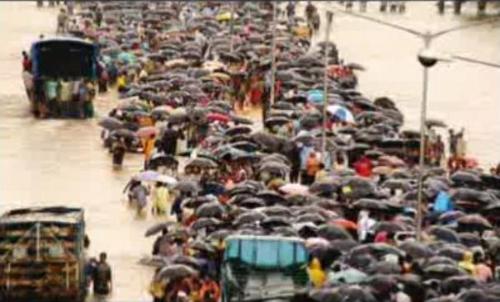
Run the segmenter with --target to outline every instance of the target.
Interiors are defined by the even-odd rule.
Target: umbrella
[[[355,119],[351,111],[344,107],[339,105],[331,105],[327,107],[327,111],[333,116],[337,119],[343,122],[354,123],[355,123]]]
[[[197,183],[195,181],[183,180],[184,181],[179,181],[174,188],[174,189],[184,192],[194,193],[199,191],[199,187]]]
[[[145,236],[148,237],[156,234],[164,230],[167,230],[169,226],[175,225],[177,223],[170,221],[169,222],[165,222],[156,224],[153,226],[147,229]]]
[[[247,126],[235,126],[228,129],[223,133],[226,135],[232,136],[236,135],[249,134],[252,132],[252,128],[251,128]]]
[[[366,69],[365,67],[360,64],[352,62],[353,63],[349,63],[344,66],[346,67],[353,70],[365,71]]]
[[[216,226],[221,224],[221,221],[215,218],[207,218],[203,217],[196,220],[191,226],[192,229],[197,230],[204,228]]]
[[[260,212],[256,211],[250,211],[241,214],[234,220],[234,224],[236,225],[240,225],[245,224],[254,223],[258,221],[262,221],[268,217],[264,214]]]
[[[267,228],[271,228],[283,226],[289,226],[291,225],[289,221],[288,222],[288,218],[275,216],[271,216],[264,219],[261,223],[262,226]]]
[[[457,220],[459,225],[475,227],[474,228],[486,229],[490,229],[493,227],[489,221],[481,215],[479,214],[469,214],[471,215],[466,215],[461,217]]]
[[[437,255],[447,257],[456,261],[462,261],[466,250],[462,246],[458,245],[455,245],[449,244],[445,246],[439,249],[438,248]]]
[[[136,133],[138,137],[144,138],[148,138],[152,136],[156,136],[158,133],[158,129],[153,126],[148,126],[150,127],[144,127],[139,129]]]
[[[442,292],[445,294],[457,294],[460,292],[464,290],[470,289],[470,288],[475,286],[479,283],[478,282],[474,277],[470,276],[452,276],[443,281],[441,285]]]
[[[284,194],[293,195],[307,195],[308,189],[308,187],[301,184],[289,183],[279,187],[279,191],[283,192]]]
[[[460,241],[458,235],[451,229],[446,227],[438,226],[432,226],[427,232],[428,234],[433,236],[438,240],[443,241],[449,243],[459,243]]]
[[[203,204],[197,209],[195,213],[197,217],[221,217],[225,211],[224,207],[218,202],[214,201],[215,202],[211,202]]]
[[[286,203],[286,199],[281,195],[275,192],[276,191],[264,190],[266,191],[262,191],[257,194],[256,197],[261,199],[265,201],[267,203],[265,204],[271,205],[279,203]]]
[[[381,261],[379,262],[373,263],[367,268],[367,272],[371,274],[400,274],[401,272],[401,267],[396,263],[385,261]]]
[[[427,278],[438,279],[442,280],[452,276],[462,275],[466,274],[464,272],[459,269],[456,265],[444,264],[435,264],[424,268],[424,273],[426,274]]]
[[[406,241],[399,245],[399,248],[409,255],[415,259],[426,258],[432,257],[434,253],[432,249],[426,245],[422,243],[415,241]]]
[[[217,168],[217,163],[207,158],[198,157],[191,160],[186,164],[185,168],[197,167],[203,169]]]
[[[318,103],[323,103],[324,97],[323,92],[320,90],[309,90],[307,94],[307,99],[309,102]]]
[[[139,181],[156,181],[160,175],[161,174],[156,171],[148,170],[136,174],[133,178],[134,180]]]
[[[344,284],[358,284],[366,280],[368,276],[368,275],[359,270],[358,270],[354,268],[348,268],[348,269],[338,272],[331,274],[329,274],[328,279],[329,283]]]
[[[157,176],[155,180],[157,182],[163,183],[168,185],[173,186],[177,184],[177,180],[173,177],[168,175],[163,175],[161,174]]]
[[[436,119],[427,119],[425,123],[427,127],[439,127],[446,128],[447,126],[443,121]]]
[[[200,251],[211,253],[215,252],[215,249],[210,244],[200,240],[195,240],[195,241],[189,244],[189,248]]]
[[[107,117],[102,119],[101,119],[98,124],[102,127],[108,130],[115,130],[123,127],[124,126],[123,122],[115,118],[111,117]]]
[[[450,178],[453,182],[460,183],[479,183],[482,181],[481,180],[480,176],[474,173],[469,172],[465,171],[457,171],[450,176]]]
[[[110,134],[111,137],[115,137],[132,138],[130,139],[136,138],[136,133],[128,129],[120,128],[122,129],[113,130]]]
[[[277,206],[266,207],[261,209],[259,209],[259,211],[269,216],[291,216],[292,214],[291,210],[289,208],[277,205]]]
[[[197,271],[192,268],[189,266],[182,264],[172,264],[174,265],[170,265],[166,266],[159,271],[157,275],[158,278],[166,278],[170,280],[180,279],[198,275],[197,274]]]
[[[356,223],[350,220],[344,219],[336,219],[331,222],[331,224],[338,226],[339,226],[345,229],[345,230],[349,230],[356,231],[358,227]]]
[[[341,227],[330,224],[326,224],[321,226],[318,228],[318,236],[329,240],[344,239],[352,239],[351,235],[345,230]]]
[[[230,121],[230,117],[226,115],[218,113],[210,113],[209,115],[208,113],[206,117],[209,122],[215,122],[215,121],[223,123],[227,123]]]

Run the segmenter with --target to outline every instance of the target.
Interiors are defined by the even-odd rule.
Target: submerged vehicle
[[[40,40],[32,44],[30,54],[31,60],[33,84],[33,93],[29,94],[32,107],[39,114],[57,118],[77,118],[92,117],[85,113],[93,111],[92,104],[93,93],[90,88],[97,77],[98,69],[97,57],[99,52],[97,46],[84,40],[75,38],[56,38]]]
[[[226,246],[222,271],[222,302],[241,301],[307,301],[307,286],[309,282],[307,266],[309,256],[303,240],[298,238],[274,236],[233,235],[226,238]]]
[[[86,290],[86,282],[84,272],[85,261],[84,256],[85,227],[83,210],[78,208],[56,207],[47,207],[45,208],[24,208],[9,211],[0,217],[0,301],[18,302],[47,301],[84,301]]]

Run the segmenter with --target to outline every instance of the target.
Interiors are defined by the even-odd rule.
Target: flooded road
[[[137,219],[123,201],[121,190],[130,177],[142,167],[142,157],[127,154],[124,170],[118,172],[111,170],[111,158],[101,146],[96,120],[86,121],[55,120],[45,121],[34,120],[29,114],[21,78],[21,50],[29,48],[30,43],[42,33],[48,36],[55,30],[56,9],[36,9],[34,3],[1,3],[0,5],[0,36],[2,43],[0,50],[0,211],[20,206],[51,205],[79,206],[85,208],[88,234],[92,240],[90,254],[95,255],[101,251],[107,251],[114,271],[114,292],[109,301],[151,301],[147,289],[151,276],[151,270],[137,264],[138,259],[150,252],[152,241],[143,237],[144,230],[154,223],[151,218]],[[420,41],[409,35],[336,13],[331,37],[339,46],[341,56],[347,60],[363,64],[368,70],[360,75],[360,89],[370,97],[386,95],[394,98],[406,117],[407,127],[418,128],[421,94],[421,70],[415,56],[421,45]],[[500,157],[500,88],[500,70],[457,62],[439,65],[430,71],[429,116],[443,119],[454,127],[465,127],[471,153],[484,165],[494,164]],[[438,39],[434,45],[438,50],[479,58],[486,61],[500,62],[500,26],[496,24],[458,32]],[[434,6],[429,3],[410,4],[406,15],[378,14],[378,5],[369,3],[369,14],[406,25],[419,30],[435,30],[454,26],[465,21],[468,17],[438,16]],[[113,104],[112,97],[100,96],[96,103],[98,114],[104,115]],[[325,7],[337,4],[321,3]]]
[[[99,252],[106,251],[113,270],[114,291],[109,301],[151,301],[147,290],[152,274],[151,269],[136,264],[142,256],[150,253],[152,242],[143,236],[145,229],[154,223],[150,216],[145,220],[137,219],[124,203],[121,192],[124,186],[133,174],[140,170],[142,157],[127,154],[125,167],[121,172],[112,171],[110,157],[100,143],[99,134],[100,129],[95,120],[84,121],[70,120],[36,120],[31,117],[20,74],[21,70],[21,50],[29,49],[30,43],[42,33],[49,37],[55,30],[56,10],[45,8],[41,10],[36,9],[34,3],[26,2],[0,3],[0,34],[3,44],[0,48],[0,140],[1,144],[0,153],[0,211],[15,207],[61,205],[84,207],[85,212],[87,231],[91,240],[90,255],[97,256]],[[100,97],[96,104],[98,114],[104,114],[112,107],[112,103],[107,97]]]

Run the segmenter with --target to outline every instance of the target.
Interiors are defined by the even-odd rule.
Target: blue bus
[[[31,61],[31,73],[33,81],[33,91],[29,94],[35,113],[43,117],[66,118],[87,118],[92,116],[93,112],[92,100],[95,94],[93,84],[97,78],[99,50],[97,46],[84,40],[73,38],[56,38],[52,39],[45,39],[37,41],[32,44],[30,53]]]

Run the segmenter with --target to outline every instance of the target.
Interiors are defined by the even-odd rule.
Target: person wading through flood
[[[99,256],[99,261],[96,266],[93,272],[93,276],[92,278],[94,295],[99,298],[103,298],[108,295],[112,292],[112,274],[111,269],[107,262],[106,263],[107,258],[107,254],[103,252]]]
[[[160,145],[163,152],[169,155],[175,155],[177,147],[177,141],[179,138],[183,139],[181,131],[177,131],[173,129],[171,124],[168,124],[167,128],[162,136]]]
[[[148,167],[148,164],[151,157],[153,153],[155,146],[155,134],[151,134],[150,136],[143,141],[144,164],[144,166],[145,171]]]

